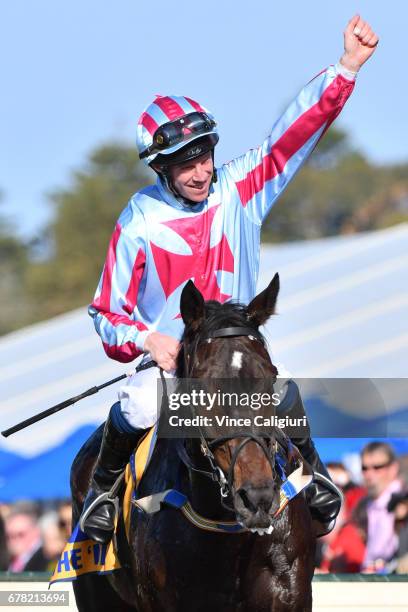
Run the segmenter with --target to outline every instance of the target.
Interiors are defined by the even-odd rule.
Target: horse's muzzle
[[[234,493],[234,505],[239,522],[249,529],[268,529],[272,523],[272,517],[279,507],[279,491],[273,481],[267,481],[264,486],[255,486],[250,483],[244,484]]]

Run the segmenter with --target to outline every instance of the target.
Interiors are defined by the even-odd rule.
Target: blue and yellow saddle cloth
[[[122,568],[113,541],[108,544],[99,544],[89,538],[77,525],[65,547],[50,579],[50,584],[62,581],[71,581],[84,574],[90,573],[103,574]],[[127,536],[129,532],[131,504],[134,491],[140,481],[153,452],[157,436],[156,427],[153,427],[142,440],[126,468],[125,479],[126,487],[123,502],[123,515]]]
[[[245,532],[245,528],[237,521],[221,522],[209,520],[195,512],[185,495],[174,489],[171,489],[139,499],[135,493],[152,455],[157,437],[157,430],[154,426],[143,439],[135,452],[131,457],[125,472],[125,492],[123,502],[123,517],[127,536],[129,536],[131,508],[133,503],[141,512],[154,513],[160,511],[162,505],[178,508],[188,520],[198,528],[209,531],[227,534],[233,534]],[[91,573],[104,574],[122,568],[114,544],[114,539],[108,544],[100,544],[90,539],[85,533],[80,530],[78,525],[74,530],[60,557],[49,584],[62,581],[71,581],[84,574]],[[286,478],[284,457],[278,454],[276,463],[282,482],[280,494],[280,506],[275,517],[284,509],[290,500],[311,483],[313,476],[312,472],[303,462],[297,448],[292,446],[291,453],[298,456],[300,465]]]

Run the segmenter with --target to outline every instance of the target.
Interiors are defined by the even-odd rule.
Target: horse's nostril
[[[241,488],[238,492],[246,508],[250,510],[252,512],[256,512],[257,508],[256,507],[251,501],[246,490]]]
[[[240,488],[238,492],[246,508],[255,514],[260,508],[267,513],[271,507],[273,499],[273,489],[268,487],[249,487],[247,488]]]

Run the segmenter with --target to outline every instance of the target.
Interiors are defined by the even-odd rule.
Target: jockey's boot
[[[333,482],[325,466],[321,460],[313,442],[309,436],[304,438],[292,438],[292,442],[296,445],[302,456],[309,464],[312,468],[314,473],[314,478],[311,484],[306,488],[305,493],[313,521],[316,536],[320,537],[330,532],[335,526],[336,518],[340,511],[343,499],[342,493]]]
[[[310,435],[310,430],[308,425],[299,435],[291,437],[292,442],[296,445],[302,456],[314,471],[314,478],[311,484],[306,488],[305,493],[311,514],[316,535],[320,537],[332,531],[335,525],[335,520],[341,508],[343,497],[341,492],[333,482],[325,466],[321,460]],[[278,408],[279,416],[284,415],[290,418],[296,418],[300,419],[306,415],[298,386],[293,380],[288,380],[287,385],[287,392]]]
[[[113,536],[116,509],[113,500],[106,499],[106,494],[98,503],[98,497],[109,491],[121,475],[129,460],[131,454],[139,440],[146,430],[141,429],[131,433],[118,431],[109,415],[105,424],[101,446],[99,454],[89,490],[85,500],[80,520],[80,528],[93,540],[100,543],[108,543]]]

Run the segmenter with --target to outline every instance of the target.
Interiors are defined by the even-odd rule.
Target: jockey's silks
[[[181,290],[191,278],[206,300],[213,299],[223,302],[232,299],[246,304],[255,296],[259,267],[261,225],[274,203],[312,151],[324,133],[342,109],[354,86],[349,74],[338,64],[322,72],[306,85],[277,122],[263,144],[217,169],[218,181],[212,185],[208,199],[191,207],[183,206],[161,180],[133,195],[119,218],[111,240],[104,268],[94,300],[89,310],[108,356],[123,362],[131,361],[140,354],[147,334],[156,330],[180,340],[184,326],[179,312]]]

